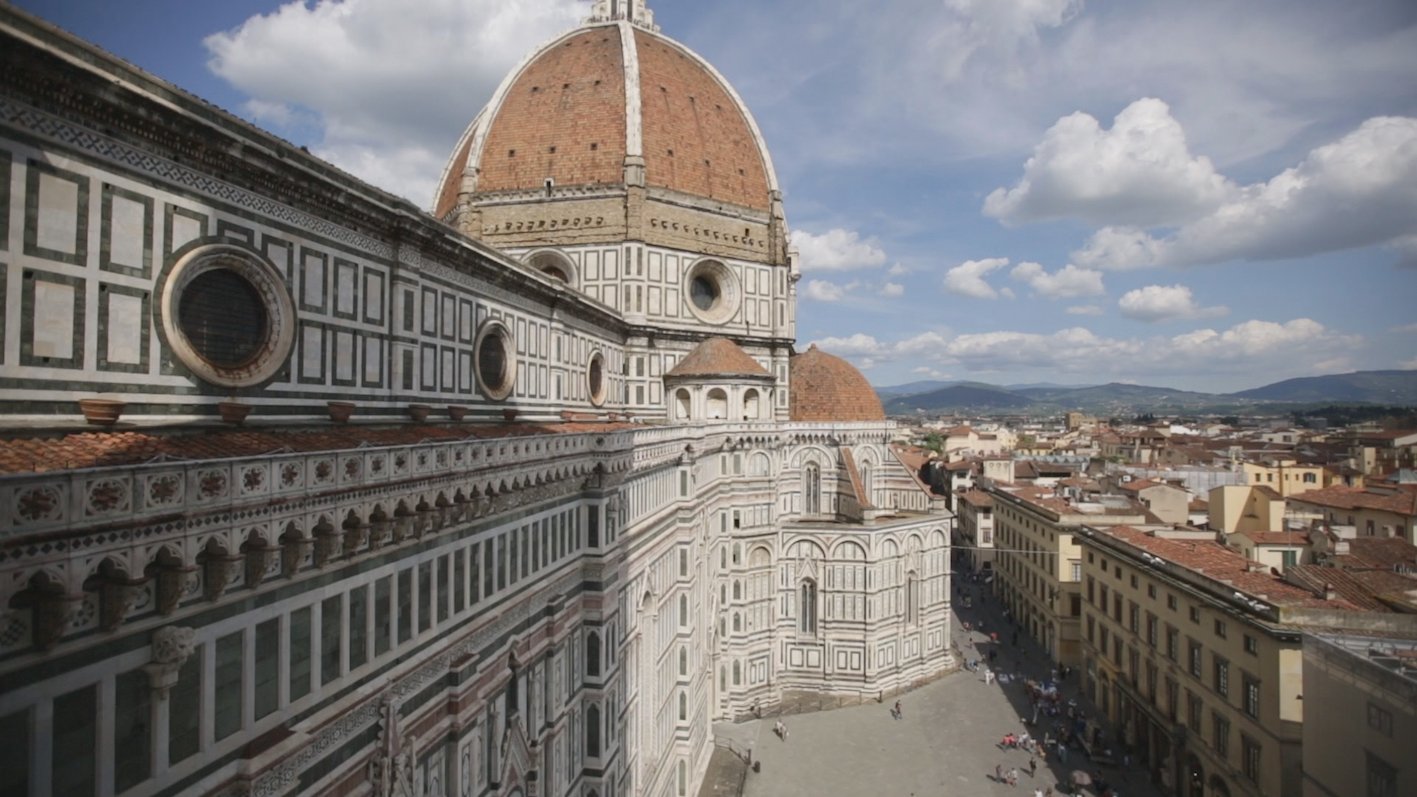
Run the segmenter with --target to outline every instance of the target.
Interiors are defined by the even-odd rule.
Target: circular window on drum
[[[597,407],[603,406],[606,400],[607,392],[604,358],[602,352],[596,352],[591,357],[587,367],[587,384],[589,400],[591,404]]]
[[[293,302],[279,272],[268,261],[251,251],[231,244],[214,244],[198,247],[182,256],[171,268],[161,284],[160,312],[164,336],[175,357],[201,380],[227,388],[253,387],[273,378],[289,358],[295,339],[296,316]]]
[[[706,323],[723,324],[731,320],[738,310],[739,294],[737,281],[731,269],[717,260],[702,260],[693,266],[687,274],[684,289],[690,311],[698,318]]]
[[[498,321],[487,321],[477,335],[475,346],[476,357],[475,370],[479,390],[487,397],[494,400],[502,400],[511,394],[514,386],[516,369],[511,334],[505,325]]]

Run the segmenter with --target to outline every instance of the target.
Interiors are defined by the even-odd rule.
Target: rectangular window
[[[349,638],[348,665],[351,672],[367,662],[368,632],[367,634],[368,609],[367,604],[368,586],[361,586],[351,590],[349,594]]]
[[[1173,662],[1177,660],[1179,641],[1179,633],[1177,629],[1167,624],[1166,629],[1166,657]]]
[[[391,644],[391,628],[392,614],[390,605],[391,595],[391,577],[386,576],[377,580],[374,587],[375,614],[374,635],[374,653],[376,657],[389,651]]]
[[[98,715],[96,703],[97,686],[90,685],[54,698],[52,709],[52,766],[51,793],[61,795],[95,794],[95,769],[97,740],[95,722]],[[200,653],[194,652],[189,660],[200,659]]]
[[[1367,753],[1366,779],[1367,785],[1367,797],[1397,797],[1397,770],[1385,761],[1371,753]]]
[[[139,668],[118,675],[115,679],[114,736],[114,793],[120,793],[147,779],[150,773],[150,704],[152,689],[147,671]],[[5,738],[5,746],[24,742],[25,736]],[[0,793],[4,793],[3,785],[8,776],[0,774]]]
[[[1228,760],[1228,736],[1230,728],[1230,722],[1220,712],[1212,712],[1213,722],[1213,749],[1222,760]]]
[[[1134,634],[1138,633],[1140,629],[1139,622],[1139,608],[1137,604],[1129,602],[1129,630]]]
[[[428,631],[431,626],[433,615],[433,596],[434,592],[433,563],[430,561],[421,563],[418,568],[418,605],[419,609],[418,628],[420,633]]]
[[[1189,616],[1192,623],[1200,624],[1200,617],[1201,613],[1199,608],[1195,606],[1191,606],[1189,609]]]
[[[221,740],[241,729],[242,717],[242,698],[243,632],[237,631],[218,639],[215,648],[215,716],[214,720],[215,740]]]
[[[307,607],[291,612],[289,623],[289,698],[292,702],[308,694],[311,689],[310,677],[311,669],[311,609]]]
[[[1228,661],[1218,656],[1213,656],[1213,660],[1214,688],[1220,695],[1228,697],[1229,689],[1229,670]]]
[[[1247,654],[1254,655],[1258,655],[1258,649],[1257,638],[1249,634],[1243,634],[1243,640],[1244,650]]]
[[[1214,632],[1217,637],[1223,639],[1227,638],[1227,625],[1223,620],[1217,619],[1214,622]]]
[[[1386,737],[1391,738],[1393,734],[1391,713],[1374,703],[1369,702],[1367,706],[1368,726],[1379,733]]]
[[[1165,681],[1165,685],[1167,701],[1167,717],[1173,722],[1177,719],[1179,711],[1179,686],[1176,680],[1168,676]]]
[[[1167,599],[1167,603],[1168,609],[1173,611],[1177,610],[1177,600],[1174,594],[1168,594]]]
[[[341,640],[343,624],[342,609],[343,595],[337,595],[324,600],[321,605],[321,685],[327,685],[341,676]]]
[[[1158,622],[1156,616],[1148,612],[1146,616],[1146,640],[1149,646],[1155,649],[1157,642],[1157,628]]]
[[[1187,690],[1187,719],[1188,725],[1193,732],[1199,734],[1201,730],[1203,707],[1203,702],[1199,696]]]
[[[406,642],[412,638],[413,630],[413,596],[412,585],[413,571],[411,567],[397,574],[397,640],[399,644]]]
[[[1081,580],[1081,563],[1078,561],[1071,561],[1071,581],[1076,582]]]
[[[270,714],[278,708],[279,690],[279,619],[270,619],[256,626],[255,633],[255,647],[254,698],[255,718],[260,719]]]
[[[1189,662],[1190,672],[1193,677],[1198,678],[1202,678],[1202,650],[1201,645],[1193,640],[1189,641]]]
[[[1245,777],[1253,783],[1258,783],[1260,775],[1261,753],[1261,748],[1259,744],[1248,736],[1242,734],[1242,751],[1243,755],[1242,770]]]
[[[438,587],[435,601],[437,621],[440,625],[447,622],[448,616],[450,585],[450,576],[449,557],[445,555],[437,559],[437,581]]]
[[[1246,714],[1252,718],[1258,718],[1260,710],[1260,684],[1258,680],[1245,673],[1243,677],[1244,691],[1244,709]]]
[[[176,764],[195,754],[198,750],[200,738],[199,726],[202,679],[201,651],[199,646],[187,659],[179,670],[177,683],[170,689],[168,718],[169,738],[169,764]]]

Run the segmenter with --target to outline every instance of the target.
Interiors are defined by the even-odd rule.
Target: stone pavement
[[[998,749],[998,741],[1007,731],[1022,732],[1027,701],[1020,683],[986,685],[978,673],[962,671],[900,696],[904,716],[899,721],[890,716],[891,701],[783,717],[790,733],[784,742],[772,733],[773,718],[736,725],[729,730],[735,747],[751,747],[753,757],[761,762],[761,772],[748,772],[743,793],[749,797],[858,797],[862,795],[947,795],[951,797],[1029,797],[1035,789],[1052,788],[1057,795],[1068,773],[1077,768],[1091,769],[1081,751],[1071,751],[1066,765],[1053,758],[1040,762],[1037,777],[1027,776],[1028,753]],[[1010,638],[1001,627],[1000,669],[1011,669],[1016,659],[1022,669],[1043,671],[1047,665],[1040,652],[1023,643],[1016,649],[1007,644]],[[1126,773],[1110,767],[1103,771],[1121,797],[1154,797],[1157,793],[1139,769]],[[995,607],[977,605],[964,612],[972,624],[983,620],[989,628],[1002,622]],[[993,781],[996,764],[1021,771],[1017,788]],[[966,658],[978,656],[961,628],[956,628],[956,644]],[[1083,792],[1095,796],[1095,788]]]

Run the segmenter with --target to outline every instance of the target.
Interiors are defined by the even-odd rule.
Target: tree
[[[924,443],[924,447],[938,455],[943,453],[944,439],[942,435],[936,431],[932,431],[925,436]]]

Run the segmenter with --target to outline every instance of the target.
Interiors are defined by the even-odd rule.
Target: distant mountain
[[[1012,384],[1003,386],[1006,390],[1017,391],[1031,389],[1075,389],[1091,386],[1083,384],[1065,384],[1046,382],[1038,382],[1034,383]]]
[[[1210,394],[1159,387],[1120,383],[1110,383],[1103,385],[1078,388],[1036,388],[1022,389],[1015,392],[1041,403],[1057,405],[1067,408],[1096,408],[1152,406],[1196,406],[1214,402],[1218,397]]]
[[[875,387],[877,394],[884,400],[889,397],[909,395],[924,393],[960,384],[960,380],[941,381],[935,380],[925,380],[912,382],[893,386]]]
[[[1031,399],[994,386],[973,383],[955,385],[928,392],[895,397],[886,402],[886,411],[891,414],[911,414],[917,411],[935,412],[958,409],[1021,409],[1029,407],[1034,403]]]
[[[1417,406],[1417,370],[1373,371],[1286,380],[1250,390],[1228,394],[1214,394],[1143,385],[1117,383],[1089,386],[1063,386],[1046,383],[1005,387],[977,382],[916,382],[877,390],[888,413],[906,415],[918,412],[940,413],[958,410],[1028,410],[1044,413],[1075,409],[1108,415],[1155,411],[1236,411],[1270,404],[1282,412],[1292,408],[1283,405],[1346,403]]]
[[[1289,379],[1249,390],[1228,394],[1233,398],[1269,401],[1296,402],[1362,402],[1391,405],[1417,405],[1417,370],[1382,370]]]

